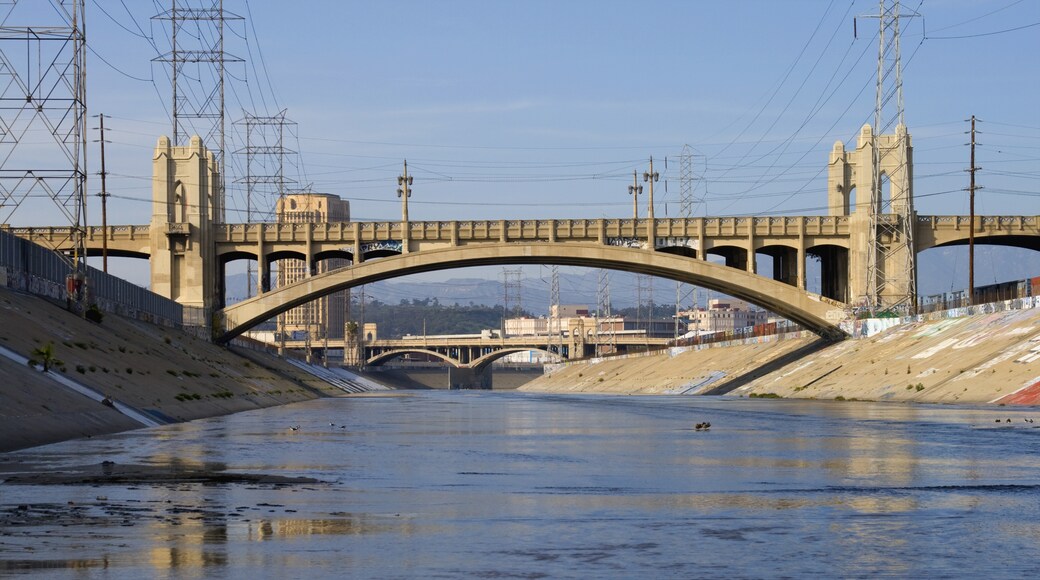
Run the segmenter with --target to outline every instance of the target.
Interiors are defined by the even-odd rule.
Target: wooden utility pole
[[[108,238],[107,223],[107,199],[108,195],[106,185],[105,145],[104,115],[100,113],[100,138],[101,170],[100,174],[101,180],[101,192],[97,195],[101,198],[102,220],[102,245],[103,271],[107,273]]]
[[[974,244],[976,224],[975,223],[975,193],[976,189],[975,178],[975,174],[978,169],[975,164],[976,130],[976,119],[973,114],[970,121],[971,123],[970,162],[969,175],[970,173],[969,192],[969,213],[970,217],[969,240],[969,268],[968,272],[969,276],[968,284],[969,300],[969,305],[974,305],[975,301],[974,288],[975,290],[974,277]]]

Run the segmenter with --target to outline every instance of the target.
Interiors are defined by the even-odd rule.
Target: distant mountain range
[[[442,304],[450,304],[491,306],[502,305],[505,297],[502,279],[456,278],[441,281],[429,281],[407,278],[379,282],[365,287],[366,300],[376,299],[386,304],[397,304],[403,301],[435,299]],[[967,284],[967,247],[951,247],[934,249],[922,254],[918,267],[919,293],[925,296],[966,289]],[[1040,276],[1040,252],[989,246],[978,246],[976,250],[976,266],[975,279],[976,286]],[[565,268],[560,273],[560,300],[562,304],[581,304],[596,308],[599,270],[580,268]],[[521,281],[521,308],[536,314],[547,314],[551,283],[548,268],[527,268]],[[637,306],[637,276],[626,272],[615,271],[610,273],[611,304],[614,309]],[[656,304],[675,303],[676,288],[674,282],[655,278],[653,286],[653,299]],[[246,296],[246,281],[244,273],[228,277],[229,296]],[[684,286],[681,303],[685,307],[693,302],[691,287]],[[698,303],[704,304],[708,298],[722,295],[701,290],[697,293]],[[818,274],[810,267],[808,274],[810,288],[818,287]],[[517,305],[511,297],[511,309]]]

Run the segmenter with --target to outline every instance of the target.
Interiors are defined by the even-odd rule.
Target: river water
[[[1040,577],[1040,431],[1025,419],[1040,418],[1040,411],[848,402],[660,397],[564,396],[502,392],[432,391],[380,397],[331,399],[0,454],[0,471],[55,471],[103,461],[163,467],[181,466],[318,479],[319,483],[283,485],[265,483],[72,485],[0,485],[0,575],[45,573],[48,577],[191,578],[510,578],[877,577]],[[706,433],[693,428],[705,420],[713,425]]]

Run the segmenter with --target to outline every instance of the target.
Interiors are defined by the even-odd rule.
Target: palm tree
[[[45,345],[34,349],[32,353],[33,357],[28,360],[28,364],[34,367],[38,365],[42,366],[44,372],[48,372],[52,367],[61,365],[64,363],[55,356],[54,346],[52,342],[49,342]]]

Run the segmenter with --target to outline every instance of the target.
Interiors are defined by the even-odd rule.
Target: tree
[[[32,358],[28,359],[28,364],[33,367],[39,365],[43,367],[43,371],[47,372],[55,366],[60,366],[64,362],[56,357],[53,342],[48,342],[47,344],[37,348],[32,351]]]

